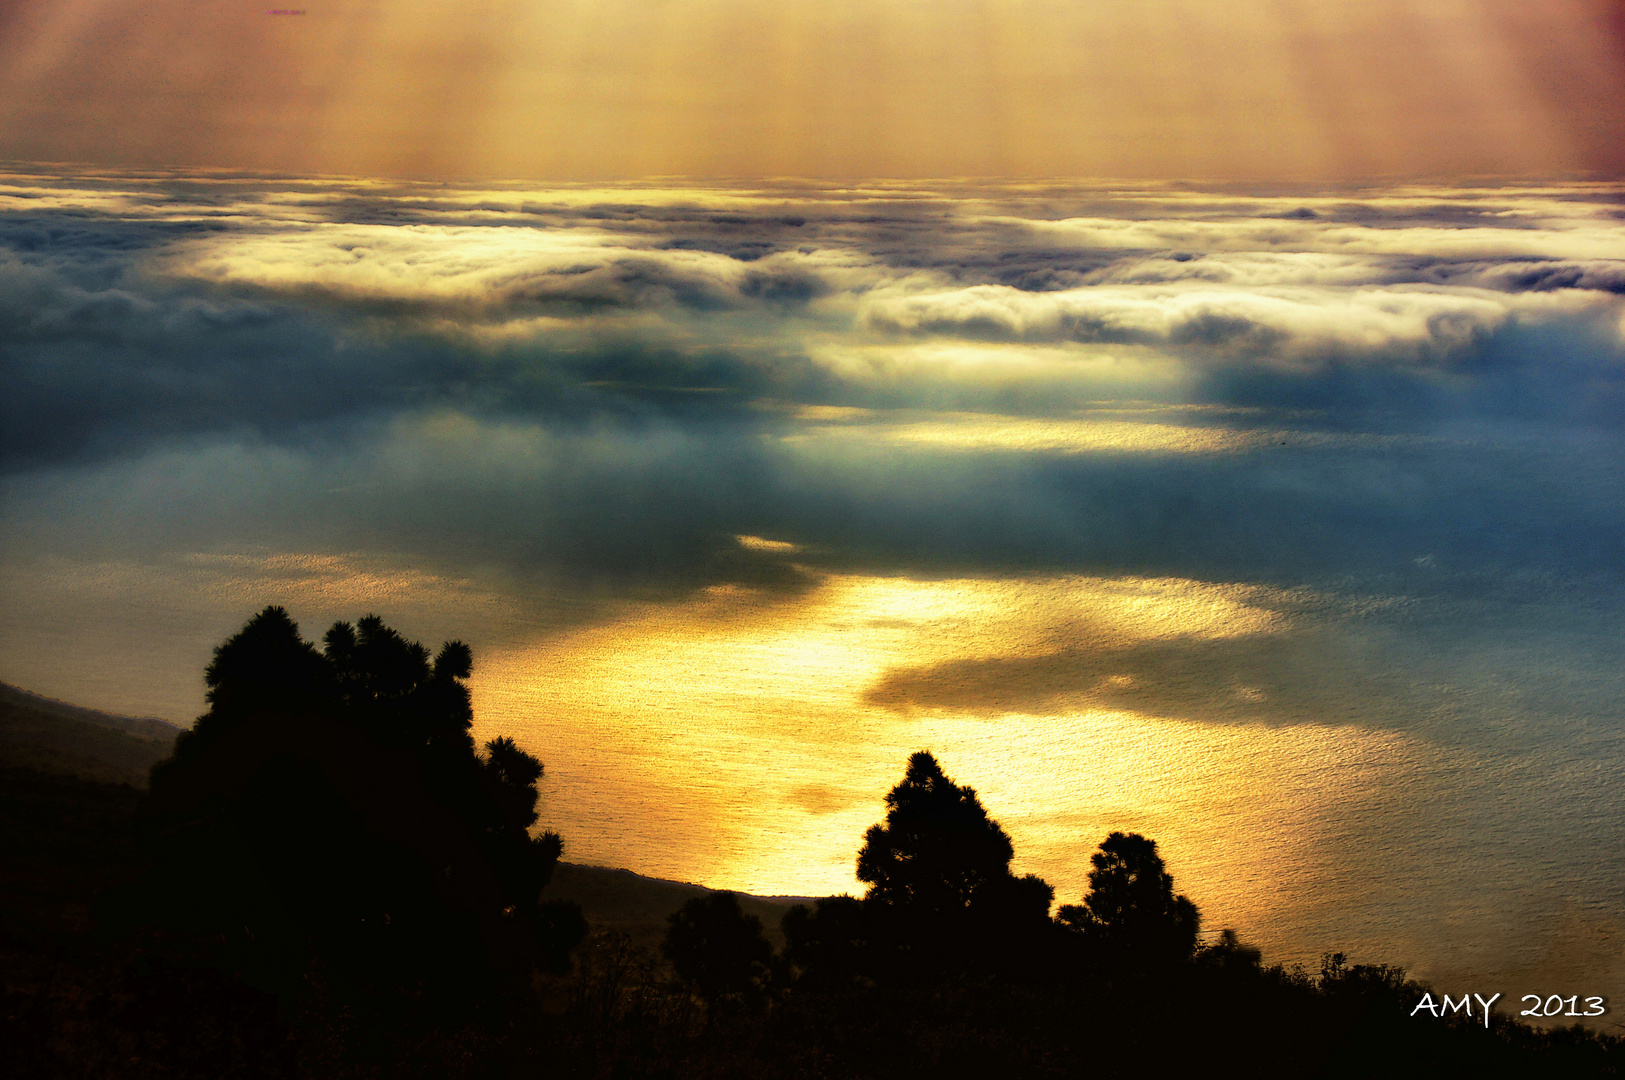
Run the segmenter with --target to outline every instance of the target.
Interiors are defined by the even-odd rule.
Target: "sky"
[[[1594,2],[1041,2],[336,4],[298,8],[25,0],[0,15],[0,680],[84,705],[187,722],[201,711],[209,652],[266,603],[284,604],[313,640],[333,621],[375,612],[413,638],[470,642],[479,734],[511,734],[547,764],[542,822],[565,835],[567,858],[767,894],[855,891],[854,852],[912,751],[929,748],[1012,832],[1018,864],[1077,902],[1095,844],[1114,828],[1152,835],[1212,929],[1232,925],[1284,962],[1336,948],[1470,988],[1625,994],[1625,638],[1625,183],[1620,5]]]
[[[651,175],[851,177],[1067,176],[1224,179],[1615,175],[1625,166],[1625,6],[1617,0],[870,0],[321,0],[300,5],[242,0],[12,0],[0,12],[0,158],[427,178],[633,179]]]

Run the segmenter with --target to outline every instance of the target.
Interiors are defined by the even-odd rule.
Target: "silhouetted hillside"
[[[624,932],[637,944],[654,947],[667,930],[667,919],[689,901],[716,891],[697,885],[642,876],[625,870],[560,862],[543,896],[549,900],[573,901],[579,905],[588,922],[594,926]],[[738,893],[741,910],[760,919],[775,947],[783,947],[781,920],[794,905],[814,903],[813,897],[759,897]]]
[[[182,729],[161,719],[127,717],[72,705],[0,683],[0,766],[76,776],[90,781],[146,787],[151,766],[169,756]]]

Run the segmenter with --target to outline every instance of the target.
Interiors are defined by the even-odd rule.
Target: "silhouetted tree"
[[[1196,906],[1184,895],[1174,895],[1172,877],[1166,872],[1154,841],[1139,835],[1112,832],[1091,859],[1090,889],[1082,905],[1064,905],[1057,914],[1059,922],[1133,960],[1156,963],[1189,959],[1195,949],[1200,919]]]
[[[887,813],[885,824],[870,827],[858,856],[857,877],[871,886],[865,900],[871,904],[903,911],[915,918],[933,919],[969,909],[991,884],[1009,878],[1008,865],[1013,855],[1012,843],[997,822],[989,818],[972,788],[959,786],[944,775],[936,759],[927,751],[911,755],[905,777],[886,797]]]
[[[704,997],[713,1000],[729,995],[747,994],[764,986],[768,980],[773,954],[759,919],[740,910],[736,894],[722,890],[692,899],[669,917],[662,950],[680,977],[695,987]]]
[[[173,757],[155,768],[145,809],[159,865],[130,920],[163,928],[171,942],[191,940],[197,961],[225,968],[283,993],[295,992],[317,972],[334,987],[473,1000],[465,991],[503,973],[520,983],[535,966],[562,968],[565,953],[585,931],[578,912],[538,904],[563,845],[556,834],[530,835],[543,765],[507,738],[491,740],[479,756],[469,731],[473,716],[465,683],[473,667],[467,646],[448,642],[436,658],[374,617],[332,626],[320,651],[303,639],[283,608],[268,607],[218,649],[206,672],[210,710],[178,739]]]
[[[982,806],[973,788],[953,783],[930,752],[912,754],[903,780],[886,796],[887,820],[868,829],[858,860],[857,877],[871,886],[862,903],[870,925],[863,935],[878,973],[890,966],[894,972],[923,974],[942,965],[1016,958],[1016,941],[1048,932],[1052,889],[1038,877],[1014,878],[1008,867],[1014,851],[1009,837]],[[806,943],[852,936],[853,927],[843,928],[833,936],[816,927],[827,915],[821,910],[810,924],[797,928]]]

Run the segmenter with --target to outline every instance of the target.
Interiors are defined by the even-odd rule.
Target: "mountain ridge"
[[[78,706],[37,694],[6,683],[0,683],[0,766],[26,768],[49,774],[68,775],[92,782],[122,784],[144,789],[152,766],[169,756],[182,729],[164,720],[148,717],[130,717]]]
[[[27,690],[12,684],[0,681],[0,705],[10,704],[33,708],[48,714],[95,724],[143,739],[172,741],[185,729],[166,720],[155,717],[137,717],[109,712],[78,705]]]

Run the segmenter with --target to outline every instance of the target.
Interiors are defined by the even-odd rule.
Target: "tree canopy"
[[[872,904],[906,911],[916,918],[935,919],[971,908],[992,884],[1008,877],[1014,847],[999,823],[988,817],[973,788],[957,785],[943,773],[932,753],[922,751],[911,755],[904,778],[886,797],[887,820],[870,828],[858,856],[857,878],[871,886],[866,899]]]
[[[542,909],[538,899],[563,849],[557,834],[531,835],[543,765],[509,738],[492,739],[478,753],[470,733],[472,652],[460,642],[447,642],[435,657],[373,616],[331,626],[320,649],[303,639],[285,609],[269,606],[217,649],[205,675],[210,709],[178,740],[173,757],[154,768],[146,812],[158,865],[130,919],[163,928],[172,940],[190,940],[202,960],[283,992],[308,982],[313,970],[338,983],[455,994],[504,976],[522,980],[535,966],[558,968],[583,929],[578,913]]]
[[[1091,858],[1090,888],[1081,905],[1063,905],[1058,914],[1059,922],[1111,948],[1143,961],[1171,961],[1188,959],[1195,950],[1200,919],[1196,905],[1185,896],[1174,894],[1173,881],[1157,851],[1156,842],[1138,834],[1112,832]]]
[[[923,751],[911,755],[903,780],[886,796],[887,818],[867,831],[857,862],[857,877],[871,886],[861,902],[842,897],[818,902],[814,909],[796,908],[784,922],[789,958],[816,981],[839,983],[884,971],[926,973],[943,968],[1016,955],[1015,940],[1042,934],[1048,928],[1053,889],[1036,876],[1014,877],[1009,867],[1014,851],[1010,838],[988,814],[972,788],[953,783],[932,754]]]

